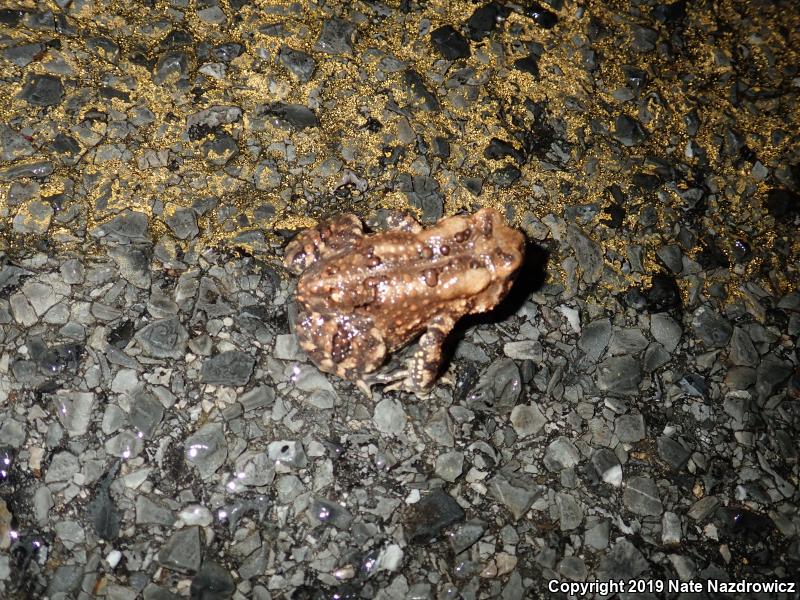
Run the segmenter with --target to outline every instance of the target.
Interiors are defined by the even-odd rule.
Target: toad
[[[300,277],[296,291],[297,313],[294,325],[299,344],[319,369],[353,381],[369,396],[372,384],[389,384],[386,389],[400,389],[423,395],[430,391],[439,371],[444,340],[461,316],[489,311],[507,294],[524,257],[524,235],[507,224],[495,209],[485,208],[470,216],[451,216],[426,229],[409,216],[392,216],[387,232],[367,233],[356,215],[342,214],[298,234],[286,247],[283,265]],[[419,338],[418,346],[402,368],[382,368],[390,354]]]

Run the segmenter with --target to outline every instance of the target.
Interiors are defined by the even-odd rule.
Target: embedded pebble
[[[236,350],[228,350],[210,358],[204,361],[201,373],[201,380],[205,383],[220,385],[241,386],[247,384],[251,376],[255,361],[249,354]]]
[[[64,94],[64,87],[60,78],[50,75],[32,75],[28,79],[20,95],[25,100],[32,106],[37,107],[47,107],[59,104]]]

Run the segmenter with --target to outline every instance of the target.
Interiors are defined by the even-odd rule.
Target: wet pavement
[[[640,598],[718,597],[797,598],[800,542],[798,442],[800,438],[800,265],[799,10],[793,2],[443,2],[247,2],[243,0],[113,2],[32,0],[0,7],[0,411],[0,598],[6,599],[453,598],[601,597]],[[337,213],[352,212],[376,227],[390,211],[411,211],[424,223],[485,206],[497,208],[529,238],[528,259],[507,302],[489,316],[464,320],[450,338],[443,376],[427,398],[375,388],[371,400],[351,383],[320,372],[300,349],[290,327],[294,278],[280,265],[284,246],[296,231]],[[622,580],[622,590],[569,585]]]

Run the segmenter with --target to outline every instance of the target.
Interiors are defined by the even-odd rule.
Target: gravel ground
[[[418,599],[566,597],[568,583],[623,582],[622,589],[573,588],[574,598],[671,598],[799,598],[800,291],[800,141],[800,13],[794,1],[573,2],[359,1],[355,2],[7,0],[0,9],[0,498],[0,599],[337,598]],[[282,247],[298,229],[345,210],[377,224],[388,210],[411,210],[425,223],[483,206],[499,208],[530,240],[528,260],[508,301],[488,317],[468,319],[453,333],[445,376],[428,398],[377,389],[369,400],[351,383],[320,373],[297,346],[288,317],[294,281],[280,266]],[[778,581],[779,592],[741,587]]]

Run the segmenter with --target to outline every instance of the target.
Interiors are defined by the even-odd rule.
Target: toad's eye
[[[470,227],[456,233],[454,236],[454,240],[459,243],[462,243],[468,239],[471,233]]]

